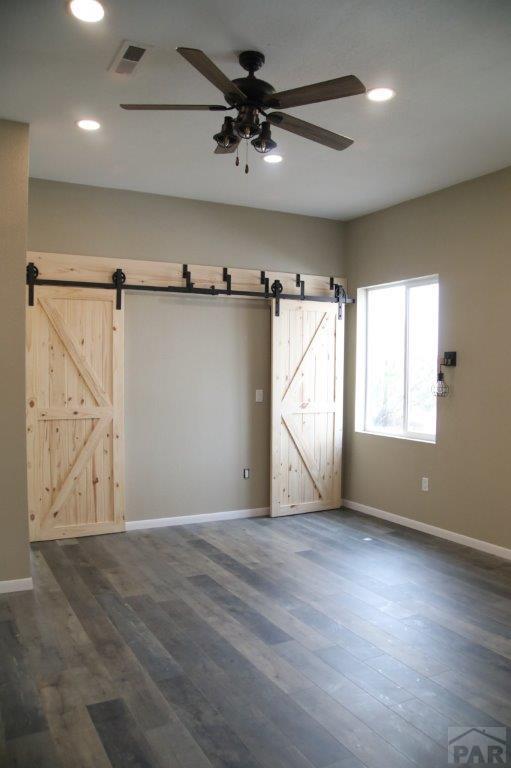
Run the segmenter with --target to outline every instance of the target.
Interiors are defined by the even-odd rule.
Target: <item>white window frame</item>
[[[408,420],[408,396],[409,324],[409,289],[421,285],[439,284],[438,274],[423,277],[407,279],[388,283],[362,287],[357,290],[356,378],[355,421],[355,431],[367,434],[432,443],[436,443],[436,430],[434,435],[413,432],[405,430],[399,433],[366,428],[367,382],[367,323],[368,303],[367,298],[369,292],[392,287],[404,286],[406,290],[405,299],[405,314],[404,375],[403,412],[403,424],[406,425]]]

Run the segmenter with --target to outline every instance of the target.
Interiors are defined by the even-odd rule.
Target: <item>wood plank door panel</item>
[[[124,512],[123,311],[115,309],[114,291],[77,288],[41,286],[37,288],[35,306],[27,308],[27,460],[30,537],[32,541],[65,538],[124,530]]]
[[[337,508],[341,503],[341,471],[344,321],[337,318],[337,305],[318,302],[299,302],[282,300],[278,317],[272,311],[272,421],[271,516],[277,516]]]

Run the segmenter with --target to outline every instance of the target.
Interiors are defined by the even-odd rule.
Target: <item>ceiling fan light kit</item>
[[[269,154],[277,148],[277,142],[272,138],[271,127],[277,127],[338,151],[348,148],[354,140],[279,111],[268,112],[269,109],[284,109],[367,93],[364,85],[354,74],[277,93],[271,84],[256,77],[254,73],[260,69],[265,61],[264,55],[257,51],[245,51],[239,54],[238,62],[249,74],[231,81],[205,53],[197,49],[178,47],[177,52],[223,93],[227,105],[121,104],[122,108],[127,110],[202,111],[236,111],[236,117],[225,117],[221,130],[212,137],[216,143],[215,154],[236,154],[236,165],[239,165],[239,143],[244,140],[248,151],[248,143],[269,162],[280,162],[282,156]],[[248,157],[244,170],[248,174]]]
[[[222,127],[220,132],[214,135],[213,137],[217,144],[222,149],[229,149],[232,145],[236,145],[239,141],[239,140],[234,131],[234,119],[230,117],[225,117]]]
[[[269,121],[263,121],[260,132],[257,138],[252,140],[251,143],[257,152],[264,154],[268,153],[277,148],[277,143],[271,138],[271,127]]]

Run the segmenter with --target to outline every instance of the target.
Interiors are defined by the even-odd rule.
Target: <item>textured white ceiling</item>
[[[98,25],[82,24],[66,13],[64,0],[1,0],[0,7],[0,116],[31,123],[31,176],[137,190],[314,215],[347,219],[511,164],[511,1],[499,0],[236,0],[105,0],[106,19]],[[374,105],[363,96],[294,109],[290,113],[356,139],[351,149],[338,153],[277,129],[273,130],[285,162],[270,167],[252,152],[250,175],[234,167],[233,157],[214,156],[212,137],[223,117],[214,113],[127,113],[117,108],[120,101],[222,103],[222,96],[173,50],[180,45],[204,49],[231,78],[242,75],[235,55],[242,49],[262,49],[267,59],[260,75],[281,90],[353,72],[369,87],[388,84],[398,92],[394,102]],[[123,38],[154,45],[132,78],[113,75],[106,70]],[[73,123],[84,115],[98,118],[104,127],[94,135],[79,131]]]

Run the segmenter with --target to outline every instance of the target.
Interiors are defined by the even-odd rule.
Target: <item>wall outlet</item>
[[[244,468],[243,473],[243,478],[245,479],[249,479],[250,475],[250,469],[248,468]]]
[[[255,394],[255,399],[256,403],[262,403],[264,399],[264,393],[262,389],[256,389]]]
[[[427,477],[422,477],[421,484],[421,490],[425,492],[429,491],[429,478]]]

